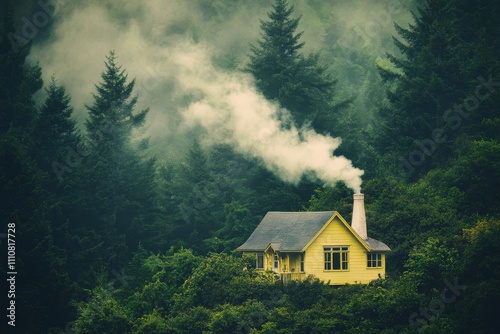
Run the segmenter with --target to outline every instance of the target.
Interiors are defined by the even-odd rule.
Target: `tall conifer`
[[[246,69],[255,78],[258,89],[269,99],[278,101],[282,106],[290,111],[296,122],[300,125],[307,121],[312,122],[317,129],[326,130],[324,121],[331,120],[329,114],[335,110],[332,100],[336,81],[327,73],[326,67],[320,64],[318,54],[312,54],[306,57],[300,52],[304,45],[300,40],[302,33],[296,33],[301,18],[291,18],[295,8],[289,5],[286,0],[277,0],[273,6],[273,11],[268,14],[269,21],[261,21],[261,39],[251,47],[250,60]]]

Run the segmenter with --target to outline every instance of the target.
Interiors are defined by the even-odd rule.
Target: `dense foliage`
[[[346,49],[338,32],[341,28],[325,14],[320,15],[325,26],[321,53],[306,54],[298,27],[301,19],[286,0],[276,0],[261,26],[261,38],[248,48],[248,59],[244,70],[253,76],[258,90],[267,98],[290,110],[295,122],[323,133],[339,133],[345,141],[341,152],[368,171],[363,182],[370,236],[385,241],[393,250],[387,257],[388,277],[363,286],[330,287],[312,277],[303,282],[281,283],[270,273],[258,275],[251,260],[232,251],[247,239],[266,211],[337,210],[349,221],[352,193],[344,184],[325,186],[305,180],[297,185],[287,184],[254,160],[235,152],[226,144],[205,148],[195,136],[182,159],[165,162],[151,157],[147,139],[138,135],[149,109],[137,110],[135,82],[120,65],[120,57],[111,51],[104,63],[102,75],[94,90],[84,129],[77,130],[70,97],[55,77],[47,84],[44,101],[37,106],[34,95],[43,88],[40,66],[27,61],[32,43],[13,49],[7,32],[13,31],[12,8],[2,3],[0,34],[0,214],[5,223],[17,224],[17,330],[21,333],[366,333],[493,333],[500,299],[500,149],[499,136],[500,80],[499,1],[429,0],[414,14],[414,23],[407,28],[398,25],[393,47],[381,42],[388,52],[387,59],[376,58],[370,48]],[[200,1],[210,19],[219,20],[236,7],[233,1]],[[309,0],[307,4],[321,13],[321,1]],[[7,271],[2,265],[0,272],[4,278]]]

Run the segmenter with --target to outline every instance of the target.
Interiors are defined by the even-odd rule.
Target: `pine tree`
[[[33,95],[42,87],[41,70],[38,65],[31,66],[27,60],[30,53],[30,42],[21,45],[11,41],[12,36],[17,36],[12,24],[12,11],[7,2],[1,2],[2,9],[7,8],[0,15],[7,15],[0,18],[0,214],[5,222],[2,226],[6,228],[6,223],[15,224],[16,258],[15,271],[19,272],[16,281],[16,309],[26,311],[16,313],[16,330],[24,333],[44,331],[55,324],[62,325],[69,320],[70,309],[69,304],[73,292],[66,265],[66,253],[56,242],[52,213],[57,205],[53,192],[47,188],[49,169],[40,168],[39,155],[33,153],[40,149],[36,136],[37,109],[35,105]],[[54,147],[51,143],[47,142],[47,147]],[[6,240],[2,239],[2,248]]]
[[[146,146],[134,143],[134,130],[138,129],[144,124],[148,109],[136,112],[135,107],[139,97],[132,97],[135,80],[128,81],[128,74],[117,64],[114,52],[110,52],[105,63],[105,71],[101,74],[102,81],[97,85],[93,103],[86,107],[89,111],[89,117],[86,123],[87,136],[86,149],[86,156],[79,171],[82,179],[82,196],[78,200],[81,204],[81,211],[72,216],[72,231],[79,231],[74,252],[75,257],[84,256],[78,260],[88,261],[89,265],[101,266],[118,270],[123,265],[128,250],[136,248],[141,241],[146,245],[150,245],[149,238],[157,238],[162,232],[157,220],[158,204],[155,174],[156,172],[155,160],[146,158]],[[90,243],[100,246],[93,248],[93,253],[85,253],[84,249]]]
[[[391,160],[405,159],[411,161],[413,166],[419,168],[400,167],[414,178],[429,170],[432,166],[444,161],[450,156],[452,143],[457,128],[446,121],[449,117],[447,110],[461,103],[475,89],[471,82],[478,76],[477,72],[471,72],[468,59],[474,54],[471,43],[465,40],[462,31],[464,26],[470,26],[463,13],[459,9],[461,0],[447,2],[430,0],[414,17],[415,23],[406,29],[396,24],[399,39],[395,37],[394,42],[402,56],[387,55],[393,65],[393,69],[379,68],[382,78],[394,85],[387,92],[389,105],[381,110],[382,121],[381,134],[378,139],[379,151],[391,156]],[[431,139],[435,145],[428,144],[429,150],[422,149],[422,142],[430,143]],[[439,139],[446,136],[447,143]],[[436,130],[439,135],[436,140]]]
[[[101,154],[121,153],[129,148],[131,141],[132,130],[143,125],[149,109],[145,109],[135,114],[134,109],[138,99],[137,97],[131,97],[132,92],[135,84],[135,80],[127,82],[128,76],[116,62],[116,57],[113,51],[111,51],[105,64],[106,70],[101,75],[103,82],[96,86],[97,94],[93,94],[94,102],[91,106],[87,106],[89,113],[89,118],[86,124],[90,145]]]
[[[90,171],[99,183],[94,186],[100,187],[96,196],[101,198],[100,207],[112,215],[116,219],[115,215],[126,205],[126,196],[131,196],[131,184],[135,184],[135,180],[129,179],[133,172],[140,164],[141,158],[138,151],[133,145],[132,134],[133,130],[142,126],[149,109],[142,110],[137,113],[133,111],[139,97],[131,97],[135,82],[134,80],[127,82],[127,74],[116,62],[116,55],[111,51],[105,64],[106,69],[101,76],[103,80],[100,84],[96,85],[97,94],[93,95],[94,103],[87,107],[89,111],[89,118],[86,123],[88,142],[89,159],[94,168]]]
[[[76,127],[76,123],[72,118],[73,109],[70,105],[70,97],[67,95],[64,87],[58,85],[56,80],[53,76],[47,90],[47,97],[38,114],[33,133],[36,147],[34,152],[33,152],[40,164],[41,169],[51,171],[51,175],[56,176],[53,172],[54,163],[64,163],[68,153],[72,151],[77,152],[80,148],[80,143],[81,139]]]
[[[178,184],[174,187],[178,201],[176,201],[178,213],[176,217],[175,236],[181,243],[187,241],[190,247],[198,251],[204,251],[202,241],[209,236],[209,231],[214,228],[217,220],[213,218],[221,208],[222,196],[220,186],[214,182],[212,172],[208,164],[208,156],[201,146],[197,137],[195,138],[191,146],[186,153],[184,161],[180,167],[182,168],[179,174]]]
[[[16,36],[12,19],[13,9],[9,2],[3,2],[0,5],[3,12],[0,18],[0,133],[4,133],[11,126],[19,127],[33,124],[35,110],[33,107],[33,94],[42,87],[41,70],[38,65],[31,65],[27,62],[27,58],[30,53],[32,43],[27,41],[21,46],[17,44],[18,41],[11,36]]]
[[[199,142],[199,138],[194,138],[192,146],[188,150],[186,156],[186,160],[183,165],[183,176],[186,182],[190,184],[198,184],[206,181],[209,177],[209,173],[207,163],[207,158]]]
[[[336,82],[327,72],[326,67],[320,64],[318,54],[311,54],[306,57],[300,53],[304,45],[300,40],[302,33],[296,33],[301,18],[291,18],[295,8],[289,5],[286,0],[277,0],[273,6],[273,11],[268,13],[269,21],[261,21],[260,25],[262,38],[251,49],[250,60],[246,69],[255,78],[257,87],[267,99],[278,101],[282,106],[290,111],[295,121],[300,125],[308,121],[312,122],[314,127],[324,130],[328,130],[324,123],[326,121],[331,122],[331,113],[336,109],[332,102],[332,98]]]

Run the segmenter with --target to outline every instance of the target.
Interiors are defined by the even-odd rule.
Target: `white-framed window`
[[[324,246],[324,270],[329,271],[333,270],[334,271],[345,271],[349,270],[348,257],[349,250],[349,246]]]
[[[264,269],[264,254],[262,253],[256,253],[256,269]]]
[[[382,267],[382,254],[380,253],[368,253],[367,256],[367,267],[372,268],[377,268]]]
[[[300,256],[300,272],[304,272],[304,253],[301,253]]]
[[[278,272],[279,272],[279,257],[276,253],[273,258],[273,271]]]

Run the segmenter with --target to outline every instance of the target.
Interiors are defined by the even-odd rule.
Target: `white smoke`
[[[223,20],[224,28],[210,27],[211,31],[234,31],[234,34],[220,34],[219,38],[194,44],[190,31],[195,30],[195,18],[201,20],[203,16],[201,12],[184,3],[155,0],[141,5],[133,1],[127,1],[125,5],[107,7],[97,1],[76,8],[71,12],[58,16],[49,40],[34,46],[32,59],[40,62],[46,83],[53,73],[71,94],[76,117],[81,125],[88,116],[83,104],[92,103],[92,94],[104,68],[105,55],[112,49],[116,51],[118,61],[129,74],[129,79],[136,78],[135,94],[139,94],[139,108],[150,107],[150,112],[146,121],[146,135],[150,137],[156,153],[169,154],[188,136],[182,133],[181,123],[185,125],[184,130],[197,125],[206,129],[208,140],[214,143],[228,143],[240,152],[261,159],[266,166],[284,180],[295,183],[305,174],[314,175],[328,184],[343,181],[356,192],[360,191],[362,171],[353,167],[351,161],[342,156],[333,156],[333,152],[341,143],[341,139],[320,135],[307,128],[298,129],[288,121],[289,113],[268,101],[257,92],[250,77],[239,72],[225,72],[214,67],[211,61],[214,55],[219,56],[243,44],[247,45],[258,37],[258,17],[263,17],[259,10],[239,10],[228,20]],[[184,32],[165,35],[165,31],[179,31],[171,27],[186,27]],[[186,95],[195,101],[186,108],[184,103]],[[247,24],[241,24],[242,20],[255,23],[250,30]],[[211,50],[201,44],[213,46]],[[115,4],[112,0],[104,3]],[[218,55],[211,51],[218,50]]]
[[[177,77],[184,92],[191,92],[198,98],[183,111],[185,122],[190,126],[201,125],[209,135],[209,141],[231,144],[239,152],[261,159],[267,167],[288,182],[298,183],[303,175],[313,172],[318,179],[332,185],[341,180],[356,192],[360,192],[362,170],[353,167],[352,162],[343,156],[334,156],[333,152],[341,143],[340,138],[321,135],[309,128],[298,128],[292,123],[285,127],[281,120],[289,115],[287,111],[268,101],[258,93],[249,76],[239,73],[231,73],[218,70],[211,64],[208,49],[190,45],[173,54],[172,60],[177,69]]]

